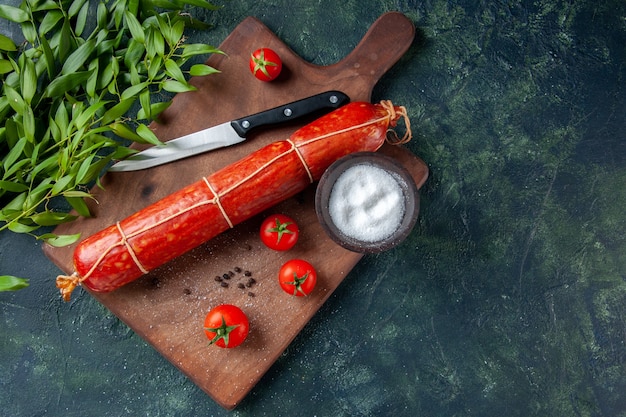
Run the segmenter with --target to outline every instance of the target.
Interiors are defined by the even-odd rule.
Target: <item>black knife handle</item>
[[[231,121],[231,125],[240,137],[245,137],[249,131],[255,128],[268,125],[278,124],[282,122],[288,121],[323,110],[327,111],[337,109],[350,101],[349,97],[345,94],[339,91],[328,91],[284,105]]]

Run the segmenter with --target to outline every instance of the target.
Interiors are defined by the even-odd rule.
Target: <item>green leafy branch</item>
[[[112,161],[135,152],[126,146],[128,141],[159,145],[159,140],[147,125],[170,105],[173,93],[195,90],[185,77],[209,75],[219,71],[205,64],[196,64],[184,71],[189,60],[197,56],[222,52],[207,44],[187,44],[184,32],[187,27],[206,28],[201,22],[191,17],[186,8],[218,9],[204,0],[101,0],[96,8],[95,23],[92,15],[89,0],[23,0],[19,7],[0,5],[0,17],[20,25],[25,42],[18,44],[0,33],[0,75],[2,95],[0,99],[0,169],[0,230],[30,234],[52,245],[63,246],[76,241],[80,235],[57,236],[51,233],[36,233],[42,227],[53,226],[91,215],[85,200],[92,197],[89,191]],[[14,289],[23,286],[11,276],[1,276],[0,291],[4,289],[3,282]],[[65,201],[66,209],[58,209],[57,200]]]

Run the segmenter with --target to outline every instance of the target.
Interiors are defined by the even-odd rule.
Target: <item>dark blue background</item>
[[[390,10],[404,12],[418,28],[415,44],[375,88],[373,100],[389,99],[408,108],[416,138],[407,146],[430,165],[431,177],[423,189],[419,224],[404,244],[386,253],[365,257],[234,413],[222,409],[108,311],[86,294],[63,304],[53,283],[58,271],[31,237],[0,232],[0,273],[30,277],[31,287],[14,293],[0,293],[0,409],[2,415],[21,416],[399,416],[626,416],[626,251],[624,215],[626,204],[626,90],[626,3],[622,0],[538,1],[288,0],[227,1],[219,12],[191,12],[215,25],[210,31],[190,34],[192,41],[218,45],[248,14],[259,18],[304,59],[318,65],[332,64],[349,53],[377,17]]]

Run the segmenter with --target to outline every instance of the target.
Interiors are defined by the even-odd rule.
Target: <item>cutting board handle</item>
[[[370,100],[373,87],[384,74],[397,62],[410,47],[415,37],[415,26],[404,14],[397,12],[388,12],[379,17],[372,25],[359,43],[350,54],[335,64],[324,68],[324,76],[335,81],[343,79],[349,80],[352,100]]]

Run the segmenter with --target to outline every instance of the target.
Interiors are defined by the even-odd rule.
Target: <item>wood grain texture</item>
[[[362,256],[339,247],[324,234],[314,212],[314,185],[299,195],[276,206],[272,211],[288,213],[300,224],[302,237],[295,248],[285,253],[275,252],[265,248],[258,237],[258,228],[266,213],[257,216],[113,293],[91,294],[184,373],[225,409],[233,409],[254,386],[342,281]],[[312,65],[302,60],[257,19],[250,17],[239,24],[219,47],[226,55],[212,55],[206,63],[220,70],[220,74],[193,78],[191,82],[198,88],[196,92],[177,94],[172,105],[151,128],[164,141],[230,120],[331,89],[344,91],[354,101],[369,101],[373,87],[380,78],[408,49],[414,37],[414,25],[400,13],[386,13],[376,21],[353,52],[336,64],[324,67]],[[242,144],[214,151],[144,171],[109,173],[101,179],[105,190],[93,189],[98,204],[90,204],[95,217],[59,226],[55,233],[80,233],[86,237],[173,192],[233,162],[273,141],[284,139],[309,120],[304,119],[282,127],[264,130],[254,134]],[[223,302],[240,306],[250,318],[251,330],[248,340],[235,350],[209,347],[202,328],[204,317],[211,308]],[[286,296],[276,283],[279,266],[290,258],[305,258],[318,268],[319,280],[316,290],[307,298]],[[247,63],[251,52],[261,46],[273,48],[283,57],[285,69],[279,78],[271,83],[260,82],[250,74]],[[404,148],[385,145],[380,151],[395,157],[410,170],[419,188],[429,175],[425,163]],[[72,273],[72,255],[76,244],[64,248],[44,247],[45,254],[66,273]],[[248,281],[243,273],[236,273],[225,289],[213,277],[237,268],[251,272],[257,283],[250,288],[240,289],[236,284]]]

